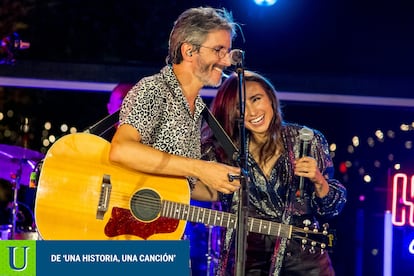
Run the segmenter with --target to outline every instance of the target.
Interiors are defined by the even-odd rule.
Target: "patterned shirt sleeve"
[[[135,127],[139,132],[142,137],[144,143],[148,144],[152,144],[152,138],[157,127],[162,110],[164,109],[162,105],[162,99],[160,93],[158,93],[159,87],[151,85],[153,82],[144,78],[133,87],[125,97],[120,114],[120,124],[129,124]]]

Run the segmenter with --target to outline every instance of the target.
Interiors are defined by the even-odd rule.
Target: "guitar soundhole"
[[[151,221],[157,218],[161,211],[161,201],[159,195],[152,190],[146,189],[145,190],[141,190],[134,194],[131,200],[130,204],[130,208],[135,217],[142,221]]]

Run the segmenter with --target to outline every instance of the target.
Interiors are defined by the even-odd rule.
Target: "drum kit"
[[[1,206],[0,213],[0,240],[29,240],[38,239],[34,215],[34,203],[36,188],[36,178],[39,167],[44,157],[42,153],[26,148],[10,145],[4,145],[0,144],[0,202]]]
[[[0,240],[39,240],[42,238],[38,235],[34,213],[34,206],[39,172],[45,155],[27,148],[17,146],[0,144]],[[195,261],[194,265],[198,270],[203,271],[203,275],[210,275],[214,266],[216,266],[218,260],[220,228],[218,227],[198,225],[197,227],[193,227],[191,231],[194,240],[198,240],[198,246],[194,247],[191,254]],[[216,209],[220,209],[220,206],[206,202],[205,207]]]

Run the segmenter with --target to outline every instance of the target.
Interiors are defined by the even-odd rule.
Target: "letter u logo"
[[[24,246],[22,247],[23,251],[23,258],[17,258],[16,254],[17,248],[18,247],[8,247],[9,249],[9,265],[12,270],[18,271],[22,271],[26,269],[27,267],[27,259],[29,246]],[[19,261],[16,260],[18,259]],[[19,267],[17,266],[20,265]]]

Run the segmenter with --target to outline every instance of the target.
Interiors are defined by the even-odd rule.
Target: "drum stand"
[[[0,144],[0,177],[8,181],[12,185],[13,201],[8,205],[12,212],[11,239],[16,239],[18,216],[20,214],[19,206],[26,206],[23,204],[18,202],[18,196],[21,186],[26,184],[26,181],[31,180],[31,175],[26,178],[26,174],[33,171],[36,167],[31,163],[37,162],[43,159],[44,155],[38,152],[31,150],[26,147],[22,147],[10,145],[4,145]],[[31,212],[32,219],[34,224],[34,217]],[[27,142],[23,144],[27,147]],[[29,212],[30,208],[28,208]]]
[[[208,242],[207,249],[208,247],[207,258],[207,267],[206,276],[210,276],[211,271],[212,269],[211,264],[213,256],[212,257],[212,252],[211,245],[212,247],[212,242],[213,226],[208,226],[209,228],[208,238]],[[213,253],[214,255],[214,252]]]
[[[14,240],[16,232],[17,224],[18,205],[18,191],[20,188],[20,182],[22,171],[22,164],[24,160],[25,159],[21,159],[19,163],[19,166],[13,181],[12,182],[13,197],[12,208],[12,222],[11,235],[10,240]]]
[[[206,254],[207,258],[207,263],[206,276],[214,275],[214,269],[217,264],[217,260],[220,249],[220,245],[218,244],[220,239],[219,234],[217,237],[217,233],[214,231],[220,231],[220,229],[213,226],[209,225],[208,240],[208,245],[207,243],[208,250]]]

